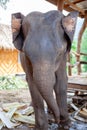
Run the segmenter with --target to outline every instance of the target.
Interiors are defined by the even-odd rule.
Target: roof
[[[12,42],[12,37],[11,26],[2,24],[0,24],[0,49],[15,49],[15,48]]]
[[[76,10],[80,12],[80,17],[84,17],[83,18],[87,15],[87,0],[64,0],[63,5],[64,3],[64,5],[63,9],[69,12],[74,11]],[[57,2],[58,0],[45,0],[57,6],[58,5]],[[58,1],[62,2],[61,1],[61,0]]]

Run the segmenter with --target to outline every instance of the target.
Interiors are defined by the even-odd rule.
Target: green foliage
[[[5,9],[8,7],[6,5],[8,1],[9,3],[9,0],[0,0],[0,6]]]
[[[28,86],[25,80],[24,82],[21,78],[14,76],[8,75],[10,76],[0,76],[0,89],[13,89],[24,88]]]
[[[87,29],[86,29],[83,34],[81,46],[81,52],[87,54]],[[87,63],[87,56],[82,56],[81,59],[82,61],[86,61]],[[83,71],[86,72],[87,72],[87,65],[83,65]]]
[[[81,46],[82,44],[81,48],[81,52],[86,53],[87,53],[87,29],[86,29],[83,34],[82,41],[82,43]]]
[[[81,48],[81,52],[87,54],[87,29],[86,29],[83,34],[82,39]],[[71,60],[71,64],[74,65],[76,62],[76,58],[74,54],[72,52],[70,56]],[[77,41],[73,41],[72,48],[71,49],[71,53],[72,51],[76,52],[77,50]],[[83,72],[87,72],[87,65],[81,65],[82,71]],[[81,58],[81,61],[86,61],[87,63],[87,56],[81,56],[80,60]],[[73,73],[77,73],[77,67],[74,67],[72,70]]]
[[[72,46],[71,51],[75,51],[76,53],[77,47],[77,41],[74,40],[72,44]]]
[[[75,55],[72,53],[71,53],[70,57],[71,61],[71,64],[75,64],[76,60]],[[73,51],[76,52],[77,45],[76,41],[73,41],[72,48],[71,47],[71,52],[73,52]]]

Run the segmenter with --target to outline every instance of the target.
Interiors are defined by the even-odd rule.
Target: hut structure
[[[12,43],[12,36],[11,27],[7,25],[0,24],[0,75],[14,74],[23,73],[23,70],[21,66],[19,57],[20,53],[18,51],[18,49],[17,51]]]
[[[79,17],[83,18],[84,20],[83,24],[79,33],[77,47],[77,51],[72,54],[75,54],[76,58],[76,62],[75,66],[77,66],[77,73],[76,77],[72,75],[72,67],[75,67],[69,62],[71,61],[70,58],[70,52],[68,55],[67,60],[69,64],[68,67],[68,87],[71,88],[75,89],[77,94],[78,91],[82,91],[87,92],[87,74],[86,77],[82,78],[81,75],[82,70],[81,69],[81,65],[83,64],[87,64],[87,62],[81,61],[81,57],[82,55],[87,56],[87,53],[85,54],[81,52],[81,46],[82,36],[87,26],[87,0],[45,0],[55,5],[56,6],[58,7],[56,8],[62,12],[64,10],[68,11],[69,12],[74,11],[78,11],[79,13]]]

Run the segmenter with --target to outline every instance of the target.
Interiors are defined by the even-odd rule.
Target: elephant
[[[45,101],[47,105],[53,113],[55,120],[56,123],[65,127],[70,125],[70,121],[68,112],[67,103],[67,76],[66,67],[67,55],[70,51],[73,39],[76,26],[77,16],[78,18],[78,12],[76,11],[71,12],[67,15],[66,16],[61,12],[57,10],[52,10],[44,13],[37,11],[32,12],[25,16],[24,15],[20,13],[16,13],[12,14],[12,18],[11,25],[12,29],[13,43],[16,49],[20,50],[20,57],[22,66],[26,74],[26,79],[28,83],[34,109],[35,115],[35,130],[48,130],[48,121],[47,116],[45,111],[44,102]],[[54,95],[55,92],[55,97]]]

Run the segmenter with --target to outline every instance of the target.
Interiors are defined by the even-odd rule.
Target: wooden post
[[[78,36],[78,40],[77,47],[77,52],[79,55],[77,58],[77,62],[81,63],[80,62],[80,50],[81,46],[82,36],[86,27],[87,21],[87,15],[84,19],[84,21]],[[81,72],[81,64],[78,64],[77,68],[77,72],[79,76]]]
[[[71,76],[72,74],[72,70],[70,65],[68,65],[68,75]],[[67,62],[70,63],[70,53],[68,53],[67,58]]]
[[[58,11],[59,9],[62,13],[64,6],[64,0],[57,0],[57,5]]]

